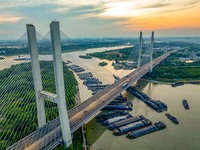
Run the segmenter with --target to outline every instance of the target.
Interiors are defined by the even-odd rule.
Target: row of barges
[[[165,103],[160,101],[161,100],[153,100],[148,96],[144,93],[138,90],[132,86],[131,86],[126,90],[141,100],[156,111],[158,112],[162,112],[167,110],[168,108],[168,107]]]
[[[102,109],[103,110],[108,110],[105,112],[103,111],[102,113],[96,116],[97,123],[98,122],[102,124],[100,125],[107,126],[108,129],[113,132],[113,135],[118,136],[126,134],[128,135],[126,137],[131,139],[134,138],[150,133],[160,130],[165,128],[166,126],[164,123],[160,122],[156,123],[152,125],[152,122],[148,119],[141,115],[136,116],[132,116],[129,112],[128,113],[129,109],[118,109],[125,105],[131,107],[132,109],[133,105],[131,102],[127,102],[127,99],[121,95],[117,97],[116,96],[115,100],[111,101],[110,104],[109,104]],[[144,131],[142,130],[145,129]]]
[[[94,95],[98,93],[108,86],[108,84],[104,84],[98,79],[92,76],[94,75],[90,72],[85,72],[85,69],[77,65],[73,64],[74,65],[68,65],[68,68],[72,70],[76,73],[77,73],[78,76],[80,80],[83,80],[83,84],[87,86],[88,90],[91,90],[92,91],[92,95]]]
[[[101,110],[106,110],[109,112],[102,113],[96,117],[97,121],[101,123],[102,125],[107,126],[107,128],[111,131],[112,131],[113,135],[118,136],[125,135],[126,133],[126,137],[130,139],[134,139],[154,132],[162,130],[166,128],[166,126],[163,122],[159,121],[155,123],[153,123],[148,119],[141,115],[136,116],[132,116],[128,111],[132,110],[133,104],[128,102],[126,98],[121,95],[117,97]],[[139,91],[135,88],[131,86],[127,91],[128,91],[140,99],[148,105],[158,112],[161,112],[167,110],[167,106],[165,103],[158,100],[153,100],[145,94],[144,93]],[[165,113],[166,117],[176,124],[180,124],[177,118],[168,113]],[[184,99],[182,102],[185,109],[190,109],[188,102]],[[128,105],[131,109],[125,109]]]

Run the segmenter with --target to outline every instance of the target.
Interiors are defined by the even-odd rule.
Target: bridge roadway
[[[135,82],[148,72],[149,72],[150,67],[150,63],[148,63],[137,69],[113,84],[107,87],[102,91],[98,93],[92,97],[68,111],[69,118],[70,122],[71,131],[72,133],[74,132],[84,124],[88,122],[93,117],[104,107],[111,102],[111,101],[132,84]],[[8,148],[10,150],[15,150],[28,149],[28,150],[32,149],[36,150],[43,149],[51,149],[58,145],[62,140],[62,136],[59,118],[57,118],[42,127],[39,128],[35,131],[29,135]],[[176,52],[178,50],[174,50],[167,53],[153,60],[153,68],[170,55],[170,53]],[[121,87],[124,83],[128,83],[129,85],[125,88]]]

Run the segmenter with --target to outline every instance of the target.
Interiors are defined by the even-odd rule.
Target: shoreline
[[[155,80],[150,80],[142,78],[139,80],[148,81],[146,82],[151,82],[159,84],[163,84],[170,85],[175,82],[164,82]],[[186,84],[200,84],[200,80],[184,80],[182,81],[176,81],[176,82],[180,82]]]
[[[151,82],[159,84],[165,84],[169,85],[173,83],[171,82],[164,82],[155,80],[151,80],[142,78],[140,78],[140,80],[147,81],[147,82]]]

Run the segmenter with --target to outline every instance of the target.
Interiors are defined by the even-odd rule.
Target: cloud
[[[170,9],[161,11],[162,14],[169,13],[171,13],[183,11],[196,7],[193,5],[188,5],[188,6],[177,9],[173,8],[175,9]]]
[[[142,8],[161,8],[166,7],[172,5],[169,3],[155,3],[157,4],[153,4],[141,7]]]
[[[200,1],[198,0],[192,0],[187,2],[186,1],[185,5],[192,5],[200,3]]]
[[[11,16],[13,17],[9,16],[3,16],[1,17],[0,15],[0,23],[9,22],[17,22],[21,20],[22,19],[24,18],[22,17],[17,17]]]
[[[98,6],[92,5],[86,5],[82,6],[70,7],[65,8],[67,7],[59,7],[56,9],[55,10],[55,11],[60,13],[61,15],[65,14],[63,15],[72,16],[81,16],[86,14],[90,15],[88,14],[93,14],[91,15],[102,13],[104,10],[104,8],[100,6],[96,7]]]

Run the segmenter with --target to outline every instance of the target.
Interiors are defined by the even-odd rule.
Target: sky
[[[67,34],[70,38],[89,37],[135,37],[139,36],[139,31],[143,31],[144,36],[150,36],[151,31],[155,31],[155,36],[180,37],[184,36],[199,37],[200,35],[200,0],[0,0],[0,39],[18,39],[26,30],[26,24],[34,24],[38,32],[44,35],[49,31],[49,23],[53,20],[60,21],[61,30]]]

